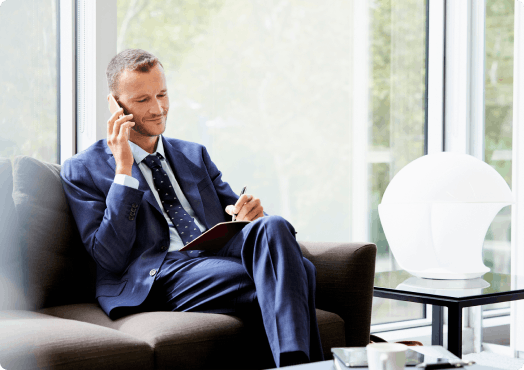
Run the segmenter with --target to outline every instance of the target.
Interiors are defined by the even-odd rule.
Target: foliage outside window
[[[203,143],[226,179],[237,192],[246,184],[249,191],[261,198],[268,213],[282,215],[296,227],[298,240],[350,242],[351,182],[364,180],[368,187],[369,209],[361,215],[371,222],[371,234],[368,239],[379,246],[379,265],[389,268],[392,259],[377,215],[377,206],[388,183],[395,173],[412,160],[424,154],[425,38],[425,3],[417,0],[381,0],[368,3],[369,31],[370,88],[366,92],[352,81],[354,61],[363,56],[353,54],[352,43],[361,35],[351,22],[355,11],[353,2],[305,0],[281,2],[273,1],[214,0],[203,1],[129,1],[118,0],[118,52],[127,48],[142,48],[158,56],[165,67],[171,105],[165,135]],[[351,157],[352,133],[363,126],[369,131],[368,155],[369,179],[351,179],[351,163],[360,159]],[[375,305],[374,323],[423,317],[423,306],[398,302],[380,302]],[[368,94],[370,110],[368,122],[352,122],[352,94]]]
[[[486,5],[486,20],[485,43],[486,54],[485,65],[485,161],[497,170],[504,178],[511,188],[512,182],[512,152],[513,108],[513,76],[514,26],[514,0],[487,0]],[[502,209],[492,223],[487,233],[484,245],[484,263],[495,272],[506,274],[510,274],[511,256],[511,205]],[[487,305],[484,310],[509,307],[509,303]]]
[[[57,133],[58,129],[57,114],[57,0],[5,0],[0,6],[0,48],[2,55],[0,62],[0,84],[2,91],[0,102],[0,157],[13,157],[17,155],[26,155],[49,162],[57,162],[58,144]]]

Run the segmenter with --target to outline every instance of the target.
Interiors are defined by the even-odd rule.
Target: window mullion
[[[522,124],[524,117],[524,72],[522,66],[524,62],[524,3],[520,0],[515,0],[514,35],[514,53],[513,120],[512,169],[512,187],[515,204],[512,205],[511,252],[511,271],[513,275],[524,269],[524,240],[521,230],[524,223],[524,212],[520,211],[524,208],[524,198],[519,195],[518,189],[522,189],[524,182],[524,172],[522,168],[524,161],[524,131]],[[519,351],[524,351],[524,302],[511,302],[511,320],[510,339],[511,353],[516,356]],[[512,276],[512,288],[523,287],[524,281],[516,276]]]
[[[427,69],[428,77],[428,99],[427,106],[428,112],[427,117],[428,130],[427,134],[428,138],[428,154],[442,152],[444,148],[443,142],[444,138],[444,106],[443,106],[445,79],[444,69],[445,45],[445,0],[431,0],[429,1],[428,38],[428,71]]]
[[[470,76],[469,69],[471,56],[470,51],[470,30],[471,18],[470,9],[471,1],[446,1],[446,32],[445,51],[446,55],[445,68],[445,100],[444,104],[445,118],[444,149],[449,152],[468,153],[468,123],[470,119],[470,97],[469,93],[470,87]]]
[[[363,1],[352,2],[353,10],[352,52],[353,58],[352,78],[354,89],[352,93],[352,114],[351,177],[352,181],[351,186],[351,240],[368,240],[370,235],[368,218],[361,216],[369,214],[368,171],[369,173],[368,156],[369,128],[371,124],[371,118],[369,112],[370,97],[368,93],[369,89],[370,59],[370,44],[369,29],[371,25],[368,2]]]
[[[116,0],[97,1],[77,0],[77,93],[78,97],[77,104],[77,150],[82,151],[98,140],[106,138],[107,134],[107,120],[109,116],[107,105],[107,97],[108,91],[105,73],[106,68],[110,60],[116,55],[117,33],[117,11]]]
[[[68,0],[60,0],[58,4],[59,10],[59,51],[60,49],[59,57],[60,61],[59,66],[59,114],[60,160],[61,165],[68,158],[72,156],[76,153],[76,132],[75,128],[76,118],[76,84],[75,47],[76,43],[75,36],[75,13],[74,4]]]
[[[470,97],[470,119],[468,123],[469,137],[469,149],[468,154],[472,155],[480,160],[484,160],[485,152],[485,54],[485,33],[486,25],[485,21],[486,15],[486,5],[485,0],[476,0],[471,2],[470,52],[470,87],[469,91]]]

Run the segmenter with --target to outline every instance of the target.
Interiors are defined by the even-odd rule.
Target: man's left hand
[[[256,198],[252,195],[247,194],[243,194],[238,200],[235,205],[228,205],[225,210],[227,214],[233,215],[237,214],[236,219],[238,221],[253,221],[259,218],[264,216],[263,209],[261,204],[260,199]]]

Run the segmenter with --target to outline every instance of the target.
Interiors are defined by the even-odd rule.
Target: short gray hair
[[[124,70],[137,71],[145,73],[150,71],[157,63],[163,67],[157,57],[147,51],[140,49],[126,49],[111,59],[106,70],[106,74],[109,90],[117,99],[120,94],[118,89],[119,79]]]

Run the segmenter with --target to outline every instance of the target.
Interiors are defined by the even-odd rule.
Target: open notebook
[[[226,245],[228,241],[248,224],[252,221],[231,221],[217,224],[180,249],[181,251],[194,250],[204,250],[212,252],[216,252]]]

